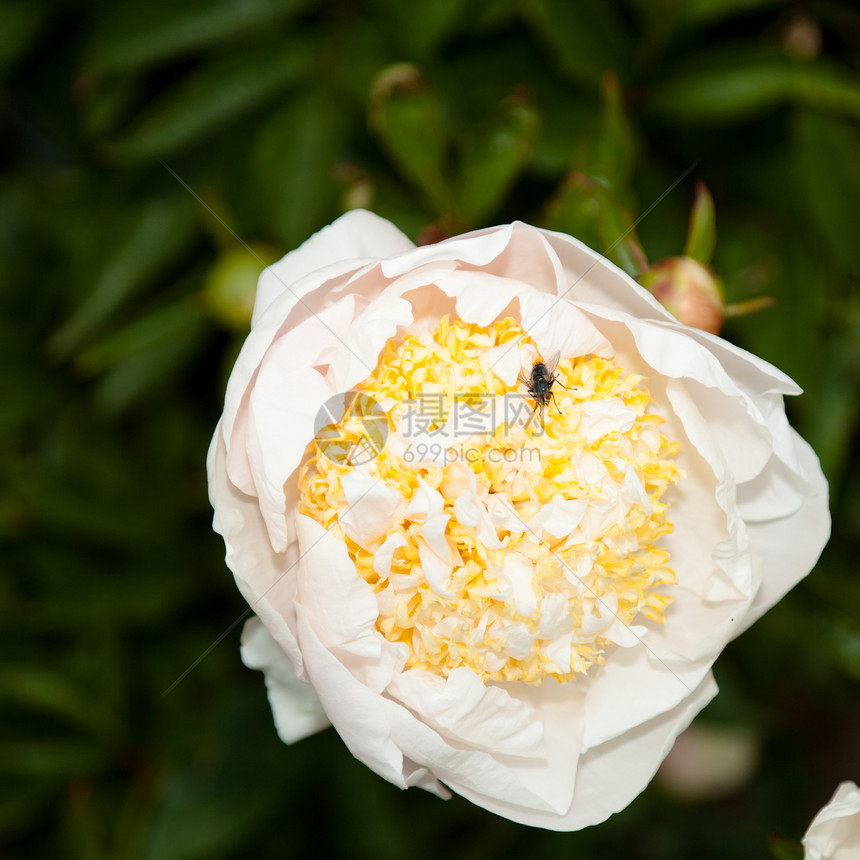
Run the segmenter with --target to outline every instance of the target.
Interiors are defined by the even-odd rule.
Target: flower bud
[[[760,758],[760,743],[758,738],[747,729],[739,727],[710,725],[696,723],[678,737],[671,751],[661,766],[659,774],[663,787],[676,796],[689,801],[710,800],[728,796],[744,787],[752,778]]]
[[[650,291],[664,307],[686,325],[698,328],[714,334],[719,333],[726,315],[723,288],[720,280],[710,269],[690,257],[673,257],[658,262],[639,278],[640,284]]]
[[[271,248],[258,243],[250,246],[231,249],[223,253],[209,271],[204,285],[204,301],[209,312],[229,329],[245,330],[249,327],[256,294],[256,284],[262,270],[277,259]]]

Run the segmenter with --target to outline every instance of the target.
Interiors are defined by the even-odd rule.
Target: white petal
[[[493,571],[501,580],[511,586],[513,599],[519,614],[525,617],[530,618],[536,614],[538,605],[538,596],[537,591],[533,583],[534,569],[533,563],[521,553],[515,552],[506,552],[502,568]]]
[[[456,496],[454,504],[454,514],[457,521],[468,528],[472,529],[478,540],[488,549],[498,549],[502,546],[499,540],[492,520],[483,502],[477,495],[477,477],[474,472],[468,470],[470,475],[468,489],[463,493]]]
[[[670,750],[676,738],[716,693],[718,688],[709,674],[689,697],[670,711],[615,740],[586,752],[579,758],[572,800],[563,811],[548,814],[536,805],[529,807],[480,795],[446,780],[459,793],[490,810],[522,824],[559,831],[569,831],[600,823],[629,804],[647,785]],[[552,726],[544,720],[548,748],[553,748]],[[560,751],[561,761],[566,760]]]
[[[492,521],[497,531],[508,531],[514,534],[524,533],[527,529],[522,519],[509,501],[502,494],[491,494],[487,499],[486,505]]]
[[[576,410],[580,414],[580,418],[577,429],[589,444],[612,432],[625,433],[632,427],[636,417],[635,411],[626,406],[620,398],[612,397],[603,399],[587,401],[577,405]]]
[[[451,590],[453,566],[446,542],[445,545],[446,554],[442,555],[438,553],[423,540],[419,539],[417,541],[422,572],[428,584],[435,593],[442,597],[454,599],[455,595]],[[442,520],[447,521],[447,516],[429,521],[421,530],[438,523],[439,528],[435,530],[434,543],[444,542],[443,535],[445,524]]]
[[[297,301],[302,293],[296,290],[294,285],[309,274],[325,269],[330,274],[337,267],[342,269],[347,260],[351,269],[357,268],[355,261],[363,263],[371,259],[381,259],[407,251],[414,247],[408,238],[389,222],[370,212],[358,209],[350,211],[311,237],[298,248],[290,252],[279,261],[263,271],[258,282],[252,324],[256,323],[267,308],[286,291],[293,292]]]
[[[623,504],[625,510],[635,506],[641,507],[645,514],[650,517],[653,511],[653,507],[650,499],[640,478],[633,467],[628,465],[620,493],[620,500]]]
[[[613,315],[603,309],[588,308],[595,322],[599,313],[606,319],[601,327],[617,348],[635,351],[658,377],[675,381],[675,389],[684,391],[709,426],[713,443],[729,467],[736,481],[749,480],[760,472],[770,455],[772,439],[764,418],[752,399],[728,373],[713,353],[689,334],[693,330],[682,326],[625,318],[611,319]]]
[[[385,699],[362,683],[321,643],[305,608],[299,605],[297,609],[298,636],[306,662],[309,677],[318,695],[323,709],[354,756],[386,779],[402,788],[406,787],[403,756],[400,745],[392,738],[386,715]]]
[[[572,302],[597,305],[642,318],[670,321],[675,319],[652,295],[607,259],[578,240],[568,235],[546,230],[541,230],[563,265],[566,278],[559,294]]]
[[[535,636],[525,624],[519,623],[508,623],[497,627],[492,631],[503,643],[503,653],[514,660],[522,660],[532,651],[535,640]]]
[[[805,860],[856,860],[860,855],[860,788],[850,780],[840,783],[828,804],[823,807],[814,818],[802,840],[805,850]]]
[[[631,625],[625,624],[616,618],[610,625],[603,635],[608,639],[620,647],[625,648],[631,648],[643,645],[643,638],[648,632],[648,628],[641,625]]]
[[[338,519],[346,534],[362,547],[372,550],[381,538],[389,532],[395,520],[395,516],[402,508],[402,500],[380,479],[372,477],[367,471],[361,468],[355,468],[341,477],[341,484],[348,506],[339,514]]]
[[[313,687],[306,681],[299,680],[289,659],[258,618],[252,617],[245,623],[241,645],[241,659],[249,668],[263,671],[269,700],[278,734],[283,741],[289,744],[322,730],[330,725]]]
[[[717,686],[709,672],[693,692],[672,709],[610,742],[592,749],[581,757],[571,812],[563,824],[552,829],[577,829],[601,822],[611,814],[624,808],[644,789],[671,748],[677,736],[689,725],[693,718],[717,693]],[[537,820],[523,823],[538,824]],[[544,823],[539,826],[552,826]]]
[[[226,452],[222,434],[216,429],[207,459],[210,500],[215,510],[212,528],[223,536],[226,547],[226,563],[233,572],[238,587],[250,606],[262,619],[280,646],[289,657],[298,675],[304,677],[303,658],[295,636],[295,611],[293,603],[298,572],[296,562],[298,553],[294,551],[279,553],[274,551],[256,500],[240,492],[228,479],[226,467]]]
[[[507,343],[500,346],[485,350],[480,357],[481,362],[507,385],[512,387],[516,384],[521,368],[520,350]]]
[[[429,485],[419,475],[417,479],[418,487],[404,513],[404,517],[416,521],[424,521],[430,518],[441,516],[444,505],[444,500],[440,493]]]
[[[454,746],[396,702],[385,699],[392,735],[408,759],[432,769],[436,776],[458,793],[488,809],[516,820],[522,820],[506,810],[515,809],[520,816],[530,810],[540,810],[553,819],[569,807],[574,785],[580,726],[577,694],[558,685],[549,689],[538,699],[531,696],[532,688],[521,692],[518,685],[503,685],[508,692],[538,711],[536,718],[543,726],[546,749],[553,753],[547,757],[506,757],[503,763],[484,751],[464,749]]]
[[[653,628],[645,638],[647,648],[642,644],[629,648],[614,648],[601,667],[595,667],[589,671],[590,684],[586,700],[586,728],[583,742],[585,750],[595,747],[633,731],[640,725],[656,718],[681,704],[709,673],[711,659],[698,664],[688,662],[682,665],[668,665],[660,651],[652,642]]]
[[[398,676],[387,691],[448,739],[475,749],[484,750],[497,755],[520,755],[543,752],[543,728],[527,707],[500,688],[485,685],[471,669],[460,667],[451,671],[447,679],[418,670],[409,670]]]
[[[554,639],[568,632],[571,628],[573,623],[570,613],[568,598],[562,594],[548,594],[541,599],[538,636],[542,639]]]
[[[398,532],[393,532],[386,538],[374,554],[373,569],[383,580],[388,577],[391,572],[391,567],[393,555],[397,548],[406,546],[407,542],[403,535]]]
[[[559,494],[555,494],[551,500],[542,507],[540,514],[540,524],[543,529],[555,538],[564,538],[580,524],[588,506],[588,499],[566,499]]]
[[[459,261],[461,265],[480,267],[486,266],[505,251],[513,231],[513,225],[508,225],[473,234],[468,234],[433,244],[418,247],[411,251],[387,259],[382,264],[382,273],[389,278],[400,276],[437,261],[448,262],[454,260]],[[482,241],[476,242],[471,239],[476,235],[482,235]]]
[[[382,691],[405,663],[408,653],[405,645],[388,642],[375,628],[378,612],[378,605],[372,589],[358,574],[343,541],[308,516],[298,515],[297,520],[297,534],[302,553],[300,560],[296,596],[296,611],[302,608],[313,627],[315,635],[323,646],[336,655],[340,663],[366,686],[378,693]]]
[[[543,651],[547,659],[551,660],[558,668],[560,672],[567,673],[571,671],[572,661],[571,662],[572,650],[572,633],[568,632],[553,639],[544,645]]]
[[[429,518],[424,524],[419,527],[418,531],[428,548],[446,562],[451,562],[451,552],[446,535],[446,531],[450,516],[446,514],[440,514]]]
[[[563,822],[570,809],[576,782],[579,778],[577,762],[579,755],[582,726],[582,689],[575,684],[562,685],[553,683],[534,687],[517,684],[501,685],[511,694],[529,706],[543,727],[545,747],[550,753],[544,758],[506,759],[513,785],[507,779],[497,784],[493,781],[495,774],[489,771],[483,779],[470,779],[472,772],[463,768],[462,773],[440,777],[458,793],[489,810],[518,822],[554,829],[570,829]],[[562,822],[560,826],[546,822]]]
[[[750,523],[748,529],[750,542],[753,548],[763,560],[762,583],[738,633],[747,628],[779,600],[811,570],[829,538],[831,524],[828,503],[828,487],[815,454],[807,443],[795,434],[799,458],[808,475],[815,476],[816,486],[813,494],[805,497],[802,506],[789,516],[764,522]]]

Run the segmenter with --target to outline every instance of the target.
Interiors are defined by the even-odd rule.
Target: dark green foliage
[[[107,3],[13,0],[0,9],[2,104],[0,190],[0,560],[0,857],[89,860],[237,860],[248,857],[660,858],[795,857],[802,832],[841,779],[860,779],[860,460],[857,456],[860,384],[860,13],[851,2],[760,0],[470,0],[210,0]],[[730,323],[726,335],[792,374],[807,392],[790,405],[791,420],[816,448],[831,482],[835,535],[815,572],[722,656],[715,671],[723,691],[708,711],[709,720],[750,729],[762,742],[762,761],[750,785],[722,800],[682,803],[657,784],[607,824],[574,835],[534,831],[493,816],[456,797],[447,804],[417,790],[401,793],[355,762],[331,730],[288,749],[275,738],[261,676],[240,666],[237,626],[168,693],[161,695],[247,610],[224,565],[221,539],[211,532],[203,459],[241,336],[242,292],[256,265],[287,252],[350,205],[365,205],[394,220],[410,235],[438,235],[518,218],[574,233],[635,274],[641,267],[636,237],[651,260],[682,253],[697,180],[706,183],[715,201],[717,238],[707,203],[701,203],[687,250],[716,267],[731,303],[771,294],[777,307]],[[251,265],[237,263],[246,242]]]

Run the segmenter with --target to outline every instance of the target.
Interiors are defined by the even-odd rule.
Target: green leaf
[[[403,175],[425,194],[440,216],[453,214],[454,205],[445,172],[449,144],[445,120],[439,100],[415,66],[400,64],[388,68],[381,73],[374,84],[369,107],[369,121],[371,127]]]
[[[48,805],[50,796],[54,794],[55,788],[49,780],[35,780],[25,777],[4,778],[0,774],[0,795],[3,799],[0,805],[0,830],[4,835],[4,841],[9,840],[18,830],[25,830],[34,825],[41,829],[44,825],[44,808]]]
[[[101,767],[104,759],[104,752],[91,743],[56,739],[50,739],[35,741],[17,739],[0,743],[0,776],[23,776],[43,778],[61,779],[92,772]]]
[[[84,79],[88,85],[80,88],[79,107],[82,127],[89,136],[96,138],[116,133],[120,125],[127,120],[134,106],[139,102],[143,81],[133,74],[127,73],[100,80]]]
[[[707,266],[710,262],[713,254],[716,242],[715,208],[711,195],[704,183],[698,182],[696,188],[696,195],[691,210],[687,236],[683,255],[694,259]]]
[[[150,826],[143,849],[138,856],[146,860],[212,860],[247,842],[260,827],[280,819],[289,807],[284,801],[292,775],[290,765],[297,757],[277,740],[261,689],[254,684],[253,690],[234,691],[212,729],[217,733],[213,760],[203,760],[174,774],[167,784]]]
[[[349,132],[349,113],[331,93],[320,89],[308,91],[273,114],[261,128],[252,159],[254,196],[246,202],[251,213],[254,209],[263,229],[279,238],[285,247],[295,247],[331,219],[336,202],[338,187],[334,168],[341,159]]]
[[[784,0],[684,0],[677,4],[680,17],[683,22],[697,26],[706,26],[729,18],[752,13],[766,6],[784,5]]]
[[[375,0],[370,6],[377,16],[377,20],[390,30],[403,49],[401,54],[425,57],[439,45],[458,25],[463,26],[471,16],[471,9],[466,13],[471,4],[470,0],[412,0],[408,3],[404,3],[400,0]]]
[[[612,191],[601,183],[594,181],[591,191],[598,203],[598,223],[606,256],[632,277],[638,277],[645,269],[647,265],[630,213],[620,204]]]
[[[563,183],[559,193],[549,206],[544,226],[550,229],[568,232],[593,248],[599,250],[631,276],[636,277],[645,270],[647,263],[634,227],[631,215],[618,201],[612,191],[606,184],[578,172],[572,172]]]
[[[524,0],[522,6],[524,14],[549,47],[557,64],[570,76],[581,83],[597,87],[606,72],[621,72],[626,68],[631,54],[629,31],[625,28],[615,5],[599,0],[580,0],[574,3],[567,0]]]
[[[92,40],[85,65],[88,71],[101,73],[140,68],[191,51],[211,46],[223,41],[234,40],[250,31],[261,30],[310,6],[310,0],[186,0],[178,3],[170,0],[134,0],[113,7],[113,11],[102,20]]]
[[[860,680],[860,627],[854,619],[843,618],[839,619],[825,618],[823,620],[825,632],[823,638],[825,645],[842,667],[856,680]]]
[[[65,359],[77,350],[121,307],[185,247],[193,232],[197,216],[197,203],[182,189],[169,198],[158,198],[142,202],[132,210],[132,218],[114,246],[102,248],[105,261],[101,266],[89,295],[64,325],[54,334],[49,343],[50,350],[59,358]]]
[[[815,408],[810,408],[805,425],[806,435],[819,457],[824,472],[831,484],[831,492],[834,496],[846,476],[852,452],[851,442],[857,427],[857,420],[860,415],[860,388],[857,383],[860,373],[860,300],[855,296],[844,296],[839,297],[838,324],[830,329],[829,336],[824,343],[816,344],[819,359],[826,372],[818,377],[818,384],[808,394]]]
[[[111,146],[111,153],[119,160],[132,162],[166,155],[196,142],[263,103],[294,82],[307,70],[313,57],[313,46],[293,41],[280,41],[264,46],[258,45],[217,59],[201,67],[149,109],[136,129]]]
[[[630,185],[636,152],[633,129],[624,106],[623,94],[616,75],[608,72],[601,81],[602,101],[601,111],[597,119],[582,137],[574,149],[571,162],[573,169],[606,183],[614,190],[617,196],[625,198],[630,195]]]
[[[804,854],[804,850],[802,844],[796,841],[778,837],[770,837],[770,851],[775,860],[803,860]]]
[[[15,62],[34,42],[47,17],[48,7],[45,2],[21,2],[6,2],[0,5],[0,33],[4,34],[0,42],[0,70],[4,70]]]
[[[860,246],[857,241],[857,231],[860,224],[860,135],[856,125],[819,111],[804,110],[797,113],[794,125],[794,154],[800,188],[804,194],[815,225],[834,259],[848,272],[856,277],[860,276]]]
[[[87,373],[104,374],[96,391],[96,401],[108,414],[118,414],[140,399],[176,376],[182,366],[196,354],[208,330],[197,307],[190,301],[184,300],[138,319],[90,347],[78,357],[78,366]]]
[[[776,59],[750,59],[748,63],[741,57],[733,57],[719,68],[690,69],[658,86],[651,97],[649,109],[663,116],[685,123],[718,123],[742,120],[786,102],[807,105],[860,117],[860,77],[824,62],[810,63]]]
[[[476,225],[498,208],[511,187],[530,160],[539,128],[539,117],[533,107],[522,99],[513,97],[504,104],[500,113],[490,126],[467,139],[461,155],[460,209],[467,226]]]
[[[59,717],[72,723],[88,728],[97,728],[105,726],[101,711],[67,678],[57,672],[38,667],[16,665],[0,669],[0,698],[32,711]]]
[[[544,215],[541,220],[541,226],[551,230],[566,233],[578,239],[593,249],[601,249],[603,242],[598,224],[599,218],[599,203],[583,184],[583,175],[573,171],[566,177],[556,194],[548,203]]]

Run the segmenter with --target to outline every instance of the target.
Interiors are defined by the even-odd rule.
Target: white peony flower
[[[332,723],[355,756],[402,789],[416,785],[445,797],[448,787],[491,811],[526,824],[565,831],[600,822],[629,803],[647,784],[679,734],[716,692],[710,666],[726,644],[761,616],[811,569],[829,535],[827,488],[814,453],[787,424],[782,397],[800,390],[777,369],[716,337],[682,325],[629,277],[571,237],[515,223],[416,248],[394,226],[367,211],[351,211],[262,273],[250,333],[232,373],[208,461],[211,501],[238,586],[256,613],[243,633],[242,660],[264,672],[278,733],[289,744]]]
[[[802,839],[805,860],[858,860],[860,856],[860,788],[852,782],[846,781],[839,785],[829,803],[818,812]]]

